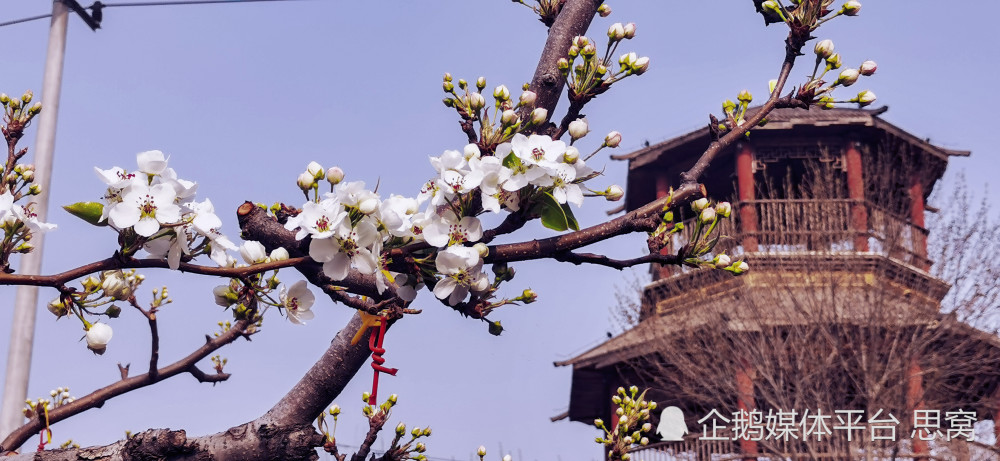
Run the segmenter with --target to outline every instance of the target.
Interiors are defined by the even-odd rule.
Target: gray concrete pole
[[[35,183],[41,187],[42,193],[35,197],[35,210],[39,220],[46,221],[47,213],[63,65],[69,8],[59,0],[54,0],[48,47],[41,94],[43,109],[36,120],[37,132],[33,160],[35,167]],[[0,414],[0,440],[23,423],[22,411],[27,394],[38,300],[38,288],[33,286],[20,286],[17,290],[10,336],[10,342]],[[41,269],[44,234],[34,234],[31,242],[35,249],[22,257],[18,274],[39,274]]]

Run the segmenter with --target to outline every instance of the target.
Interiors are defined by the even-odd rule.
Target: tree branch
[[[667,264],[679,264],[684,261],[676,255],[649,254],[641,257],[623,260],[612,259],[606,256],[592,253],[576,253],[567,251],[558,253],[553,257],[558,261],[572,263],[576,265],[580,265],[585,263],[605,266],[620,270],[642,264],[652,263]]]
[[[208,339],[206,343],[184,358],[153,373],[147,373],[131,377],[124,377],[126,373],[122,371],[123,379],[69,403],[59,406],[48,413],[48,421],[52,424],[93,408],[100,408],[107,400],[137,389],[148,386],[182,373],[192,373],[198,379],[197,372],[191,372],[195,364],[216,350],[232,342],[245,334],[245,328],[250,324],[246,320],[242,320],[217,337]],[[0,453],[14,450],[21,446],[25,441],[43,429],[43,424],[39,418],[34,418],[7,436],[0,444]]]

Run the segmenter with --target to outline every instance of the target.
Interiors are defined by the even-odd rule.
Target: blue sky
[[[530,79],[547,31],[526,9],[506,1],[359,2],[313,1],[182,7],[114,8],[105,11],[104,29],[95,33],[71,16],[51,195],[53,205],[96,199],[104,192],[91,167],[132,166],[137,151],[163,149],[181,177],[199,182],[199,197],[211,197],[229,235],[238,235],[234,210],[243,201],[302,203],[294,180],[310,160],[343,167],[349,180],[380,181],[381,192],[413,195],[432,172],[426,157],[465,145],[454,114],[440,103],[442,74],[517,88]],[[510,291],[534,287],[541,301],[498,314],[507,330],[500,338],[488,335],[484,324],[462,318],[424,292],[417,305],[425,312],[399,323],[386,337],[387,365],[400,368],[399,376],[382,378],[380,390],[401,395],[392,420],[433,428],[428,454],[445,459],[468,460],[478,445],[511,453],[516,460],[601,459],[593,427],[548,419],[567,407],[571,372],[551,365],[600,342],[609,330],[615,288],[625,277],[612,269],[531,262],[518,265]],[[820,30],[819,38],[832,38],[849,66],[870,58],[879,62],[877,76],[861,81],[891,107],[884,119],[945,147],[973,150],[972,158],[954,160],[951,171],[964,170],[974,188],[990,183],[997,164],[988,99],[995,85],[998,55],[990,35],[1000,4],[977,2],[974,13],[925,0],[866,2],[860,17],[839,19]],[[724,100],[746,87],[762,98],[782,59],[784,31],[775,25],[765,29],[750,0],[700,2],[612,1],[613,16],[596,20],[589,35],[600,38],[613,21],[638,23],[638,36],[619,51],[635,50],[653,61],[648,74],[628,79],[594,101],[586,110],[594,135],[581,145],[593,146],[611,129],[624,133],[620,153],[701,127]],[[104,444],[149,427],[185,428],[189,434],[209,434],[258,417],[300,377],[351,315],[348,308],[325,301],[314,307],[317,318],[301,328],[276,315],[265,320],[263,333],[222,350],[233,378],[213,387],[183,376],[125,396],[53,427],[56,442],[72,438],[83,445]],[[38,397],[64,385],[79,397],[118,378],[116,362],[142,364],[147,360],[148,331],[142,318],[130,311],[112,323],[116,334],[105,356],[93,356],[79,340],[83,334],[78,323],[55,319],[41,308],[29,395]],[[211,290],[220,280],[148,270],[147,288],[168,285],[176,302],[160,312],[161,364],[188,353],[228,315],[212,302]],[[13,95],[31,87],[39,99],[48,21],[0,28],[4,48],[0,90]],[[56,207],[49,218],[61,227],[47,236],[44,272],[56,272],[111,255],[116,245],[112,232],[79,224]],[[336,436],[343,444],[356,445],[363,436],[360,393],[370,387],[371,373],[363,371],[336,402],[346,409]],[[601,244],[594,249],[618,256],[640,255],[644,247],[641,236]],[[6,4],[0,22],[47,12],[47,1]],[[624,183],[625,165],[601,155],[591,162],[608,169],[594,184]],[[610,205],[593,198],[578,215],[583,225],[598,223]],[[811,70],[807,56],[792,73],[796,84]],[[10,331],[10,304],[0,310],[0,331]],[[517,237],[532,238],[552,235],[536,225]],[[13,288],[0,288],[0,296],[12,300]],[[33,128],[22,145],[34,147]],[[298,280],[294,271],[285,272],[285,281]],[[41,290],[46,302],[56,291]],[[0,366],[7,360],[4,338]]]

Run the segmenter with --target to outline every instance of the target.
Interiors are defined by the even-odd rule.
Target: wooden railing
[[[751,241],[756,244],[756,252],[769,253],[802,252],[871,252],[888,256],[922,269],[928,268],[930,264],[926,254],[927,229],[913,224],[903,217],[874,202],[845,199],[795,199],[783,200],[769,199],[735,203],[733,207],[733,219],[723,221],[720,230],[731,238],[719,242],[718,250],[736,254],[753,252]],[[673,237],[670,248],[674,252],[692,239],[693,220],[685,221],[685,229]],[[741,209],[749,207],[756,218],[756,228],[740,221]],[[859,209],[864,223],[856,222]]]

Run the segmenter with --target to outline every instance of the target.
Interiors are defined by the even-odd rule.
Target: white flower
[[[503,184],[503,188],[508,191],[517,191],[531,183],[535,184],[541,177],[545,176],[545,171],[537,166],[543,164],[557,162],[566,153],[566,145],[563,141],[552,140],[549,136],[533,135],[529,137],[516,133],[509,144],[505,143],[498,146],[496,152],[497,157],[506,158],[512,151],[519,161],[511,168],[512,174]]]
[[[364,200],[372,198],[378,198],[377,194],[366,189],[364,181],[355,181],[351,182],[337,184],[332,195],[337,201],[345,206],[358,207]],[[331,197],[331,194],[327,194],[326,197]]]
[[[157,175],[163,172],[167,167],[167,160],[162,152],[158,150],[152,150],[150,151],[140,152],[137,156],[137,162],[139,167],[139,171],[151,175]]]
[[[240,254],[246,263],[250,265],[263,262],[267,259],[267,253],[264,245],[256,241],[245,241],[239,248]]]
[[[710,207],[706,207],[706,208],[702,210],[700,216],[700,220],[705,223],[710,223],[716,220],[717,214],[715,209]]]
[[[180,219],[180,209],[174,202],[176,195],[175,190],[168,184],[158,184],[151,186],[133,183],[125,189],[122,201],[111,209],[108,217],[111,224],[120,229],[134,227],[135,232],[144,237],[153,236],[160,228],[161,224],[174,224]]]
[[[565,164],[557,164],[545,169],[550,173],[553,188],[552,195],[559,204],[572,203],[581,208],[584,198],[582,191],[579,185],[572,182],[576,179],[576,170],[573,165]]]
[[[271,261],[283,261],[289,259],[290,256],[288,251],[283,247],[278,247],[271,251],[268,257]]]
[[[347,214],[339,202],[333,199],[325,199],[318,203],[310,202],[304,204],[300,213],[296,216],[289,218],[284,227],[289,230],[299,229],[295,239],[301,239],[308,235],[315,239],[323,239],[332,236],[343,221]]]
[[[222,307],[228,307],[233,304],[230,294],[232,291],[229,285],[221,285],[213,288],[213,293],[214,299],[216,304]]]
[[[210,258],[217,262],[221,260],[225,261],[224,254],[226,250],[237,250],[237,246],[234,244],[224,235],[220,231],[222,223],[214,211],[214,207],[210,200],[207,199],[202,202],[190,202],[185,205],[195,214],[191,220],[190,226],[199,234],[209,239],[211,247],[211,253]],[[176,267],[170,266],[175,269]]]
[[[338,184],[344,179],[345,173],[340,167],[335,166],[328,169],[326,173],[326,177],[327,181],[334,185]]]
[[[315,177],[311,173],[307,172],[302,172],[297,178],[296,182],[298,187],[304,191],[310,190],[315,184]]]
[[[309,290],[305,281],[300,280],[292,285],[290,289],[286,289],[283,284],[280,289],[280,298],[290,322],[297,324],[305,324],[305,321],[313,318],[314,314],[310,309],[315,301],[315,295]]]
[[[469,216],[464,217],[459,220],[453,213],[449,212],[437,220],[433,221],[423,229],[424,240],[429,244],[439,248],[449,245],[455,245],[467,242],[477,242],[482,236],[483,231],[480,219]]]
[[[126,279],[124,275],[121,271],[106,271],[102,273],[103,280],[101,286],[105,295],[117,300],[127,300],[133,295],[133,287]]]
[[[100,179],[110,187],[115,188],[119,190],[122,189],[132,182],[136,177],[136,175],[132,173],[128,173],[123,169],[119,167],[115,167],[105,170],[95,167],[94,169],[99,179]]]
[[[481,278],[485,276],[481,271],[483,262],[478,253],[474,248],[455,245],[439,252],[435,260],[437,271],[444,277],[436,283],[433,292],[438,299],[447,299],[448,305],[454,305],[465,299],[471,288]]]
[[[87,347],[98,354],[103,354],[109,341],[112,337],[113,333],[112,328],[106,324],[98,322],[91,325],[86,334]]]
[[[418,210],[418,203],[415,199],[398,195],[392,195],[380,204],[380,218],[383,225],[390,234],[394,236],[401,237],[411,236],[412,217]]]
[[[374,225],[366,220],[362,220],[353,229],[348,222],[342,223],[335,234],[330,238],[321,239],[313,238],[310,244],[309,251],[310,257],[318,262],[324,263],[323,267],[324,273],[334,280],[342,280],[347,277],[352,263],[358,271],[364,274],[373,274],[376,269],[377,261],[370,248],[381,235],[377,231]]]
[[[167,168],[156,178],[160,183],[168,184],[175,189],[176,197],[175,202],[180,203],[193,199],[198,187],[197,183],[179,178],[173,168]]]
[[[43,233],[56,228],[58,225],[42,222],[38,220],[37,215],[32,209],[33,201],[25,206],[15,205],[11,207],[14,216],[28,227],[32,233]]]

